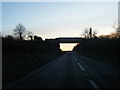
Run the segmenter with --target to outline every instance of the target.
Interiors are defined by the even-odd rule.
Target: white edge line
[[[89,80],[90,84],[95,88],[99,89],[98,85],[92,80]]]

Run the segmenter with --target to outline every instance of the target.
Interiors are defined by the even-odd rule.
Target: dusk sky
[[[98,32],[98,35],[104,34],[108,34],[115,31],[114,30],[113,25],[116,20],[117,22],[118,16],[118,3],[116,2],[3,2],[2,5],[2,34],[4,35],[13,34],[13,30],[17,24],[21,23],[25,26],[27,31],[31,31],[36,35],[38,35],[42,37],[43,39],[48,38],[67,37],[80,37],[82,32],[83,32],[84,28],[89,27],[91,27]]]
[[[99,32],[97,33],[100,34],[108,34],[114,31],[113,27],[112,27],[115,21],[117,21],[118,17],[118,3],[116,2],[102,2],[104,3],[96,2],[78,2],[80,3],[74,2],[76,3],[72,2],[3,2],[2,7],[2,15],[3,23],[2,21],[3,27],[3,34],[11,34],[13,33],[13,29],[18,23],[22,23],[26,28],[28,31],[32,31],[33,33],[42,37],[45,38],[64,37],[64,36],[69,37],[79,37],[84,28],[92,26],[91,27]]]

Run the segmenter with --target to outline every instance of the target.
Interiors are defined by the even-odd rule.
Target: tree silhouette
[[[42,41],[42,38],[35,35],[34,37],[34,41],[39,41],[37,42]]]
[[[115,23],[113,26],[116,32],[111,34],[114,38],[120,38],[120,21],[116,22]]]
[[[82,34],[84,37],[85,38],[90,38],[88,37],[89,33],[87,28],[85,28]]]
[[[11,35],[6,35],[5,38],[11,40],[15,40],[15,38]]]
[[[18,24],[15,29],[12,30],[14,30],[14,34],[21,40],[23,40],[23,39],[25,32],[26,29],[25,28],[22,24]]]
[[[116,33],[120,34],[120,22],[118,20],[118,23],[116,27],[114,25],[114,27],[116,31]]]
[[[92,38],[92,28],[90,28],[89,31],[89,38]]]
[[[94,30],[93,33],[92,37],[94,38],[98,37],[95,35],[97,35],[97,31]]]
[[[85,37],[83,38],[95,38],[97,33],[98,32],[94,30],[94,32],[91,27],[89,28],[85,28],[84,32],[81,34]]]
[[[30,31],[29,32],[28,30],[27,35],[28,40],[29,39],[29,37],[32,42],[33,40],[34,33]]]

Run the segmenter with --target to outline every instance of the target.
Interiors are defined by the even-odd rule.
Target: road
[[[98,62],[97,60],[93,60],[84,56],[82,56],[78,54],[75,52],[68,52],[63,55],[57,58],[41,68],[29,74],[9,85],[5,88],[95,88],[99,89],[104,88],[120,88],[119,83],[120,78],[119,77],[120,68],[109,64]]]

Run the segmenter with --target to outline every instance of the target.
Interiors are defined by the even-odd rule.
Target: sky
[[[117,21],[118,17],[118,7],[117,2],[102,2],[104,3],[96,2],[78,2],[80,3],[74,2],[3,2],[2,5],[2,23],[3,29],[2,33],[5,34],[11,34],[13,33],[13,29],[18,23],[22,23],[26,28],[26,30],[31,31],[35,34],[40,36],[44,38],[66,37],[80,37],[81,33],[82,33],[84,28],[89,27],[93,27],[94,30],[97,30],[98,34],[108,34],[114,31],[113,27],[112,27],[115,21]]]
[[[1,36],[2,28],[2,2],[0,2],[0,14],[1,12],[0,17],[0,34]]]
[[[74,47],[75,46],[79,43],[60,43],[60,49],[63,51],[72,51]]]
[[[31,31],[36,35],[41,36],[43,39],[48,38],[67,37],[81,37],[81,34],[85,28],[90,27],[91,27],[99,33],[96,35],[109,34],[115,31],[113,27],[113,25],[118,18],[118,3],[116,2],[2,2],[2,34],[4,35],[13,34],[13,30],[17,24],[21,23],[22,24],[25,26],[27,31]]]
[[[0,0],[3,2],[118,2],[120,0]]]

